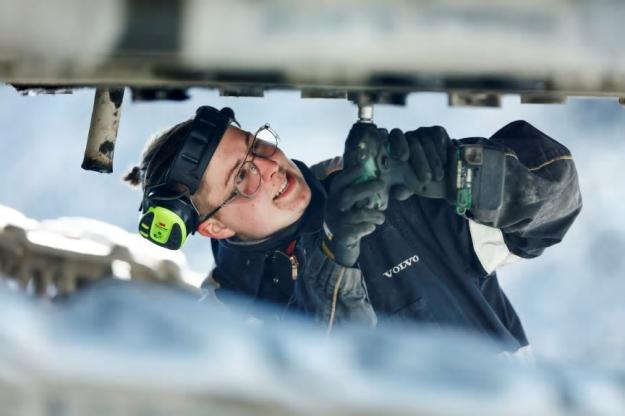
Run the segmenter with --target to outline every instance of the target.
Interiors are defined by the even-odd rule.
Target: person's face
[[[278,148],[270,158],[254,157],[253,162],[257,166],[261,180],[259,188],[250,199],[239,195],[222,208],[212,217],[200,224],[198,230],[201,234],[214,238],[227,238],[236,234],[241,239],[259,239],[267,236],[290,225],[302,216],[311,199],[311,191],[298,167]],[[203,177],[203,182],[198,193],[194,197],[194,201],[203,214],[218,206],[230,195],[234,188],[235,177],[253,139],[253,134],[234,127],[229,127],[216,150]],[[285,183],[287,187],[279,194]]]

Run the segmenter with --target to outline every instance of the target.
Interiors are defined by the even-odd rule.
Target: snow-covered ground
[[[325,341],[322,334],[300,322],[278,328],[266,323],[259,330],[240,324],[242,319],[213,312],[208,320],[189,313],[178,315],[172,310],[155,312],[138,291],[118,303],[121,314],[102,322],[94,312],[83,319],[84,334],[72,325],[72,310],[51,312],[46,307],[12,294],[1,293],[0,349],[0,384],[15,374],[25,374],[23,387],[36,377],[73,380],[91,379],[95,383],[105,375],[131,383],[138,380],[161,380],[147,370],[168,374],[163,389],[187,383],[193,397],[226,397],[213,376],[252,401],[269,396],[267,403],[287,403],[278,397],[310,398],[313,403],[340,403],[356,413],[355,396],[375,410],[380,403],[396,404],[410,412],[453,414],[481,413],[558,414],[624,414],[625,346],[625,302],[625,233],[624,210],[625,108],[609,100],[573,100],[563,105],[520,105],[517,97],[505,97],[502,109],[447,108],[445,96],[438,94],[411,95],[407,107],[376,106],[375,119],[380,126],[407,129],[436,124],[445,126],[452,137],[489,136],[510,120],[525,119],[570,148],[577,161],[585,207],[563,243],[546,251],[543,257],[509,266],[500,272],[500,279],[524,323],[539,364],[532,368],[499,359],[482,361],[490,346],[453,334],[434,336],[428,332],[407,334],[400,330],[370,335],[349,331]],[[124,103],[113,176],[80,170],[93,95],[87,90],[70,96],[21,97],[6,86],[0,89],[0,123],[3,127],[3,148],[0,154],[0,167],[5,188],[0,195],[0,204],[10,206],[37,220],[79,215],[111,223],[134,233],[140,194],[121,183],[121,176],[136,162],[147,136],[192,115],[197,105],[232,106],[243,126],[251,130],[267,121],[279,132],[286,154],[309,163],[342,153],[343,138],[356,117],[355,106],[343,100],[301,100],[296,92],[271,92],[263,99],[218,97],[215,92],[195,90],[191,101],[180,103]],[[208,240],[194,235],[184,249],[189,265],[200,273],[208,270],[212,262]],[[140,325],[141,317],[170,323],[170,330],[180,324],[181,337],[171,335],[171,349],[145,350],[156,339],[157,327]],[[116,345],[120,330],[137,335]],[[69,346],[59,334],[71,333],[77,344]],[[137,320],[120,319],[124,309]],[[218,360],[204,356],[204,349],[218,355]],[[150,311],[146,317],[135,304]],[[86,353],[96,362],[86,364]],[[102,329],[94,334],[94,324]]]

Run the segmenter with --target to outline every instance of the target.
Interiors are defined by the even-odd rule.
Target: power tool
[[[484,139],[472,138],[462,141],[452,140],[447,150],[447,164],[442,181],[432,181],[422,184],[417,190],[413,189],[418,195],[431,198],[445,198],[454,205],[458,214],[463,215],[472,208],[494,210],[501,206],[503,195],[505,164],[505,151]],[[386,185],[381,192],[362,202],[360,206],[382,210],[388,207],[390,189],[396,185],[405,185],[407,175],[414,175],[408,162],[404,162],[392,157],[390,143],[373,122],[373,103],[359,103],[358,121],[352,126],[346,141],[343,158],[345,170],[359,165],[363,172],[356,182],[363,182],[374,179],[382,180]]]

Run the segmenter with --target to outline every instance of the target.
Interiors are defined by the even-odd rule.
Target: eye
[[[237,185],[241,183],[246,179],[247,173],[245,169],[240,169],[237,175],[236,176],[234,181]]]

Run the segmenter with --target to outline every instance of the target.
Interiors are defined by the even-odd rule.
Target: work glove
[[[389,140],[391,145],[390,152],[391,157],[408,163],[411,168],[413,175],[405,175],[405,185],[395,185],[391,191],[391,197],[402,201],[415,194],[421,194],[425,186],[433,181],[440,182],[446,180],[447,155],[451,140],[443,127],[435,126],[431,127],[423,127],[404,133],[397,128],[392,130],[389,135]]]
[[[359,165],[349,169],[338,172],[332,179],[329,189],[325,212],[324,225],[325,237],[322,243],[323,252],[333,260],[346,267],[352,267],[356,262],[360,253],[360,240],[365,236],[374,232],[376,226],[383,224],[385,220],[384,212],[374,209],[363,207],[361,202],[383,190],[385,184],[379,180],[372,180],[360,183],[354,183],[360,176],[362,172]]]

